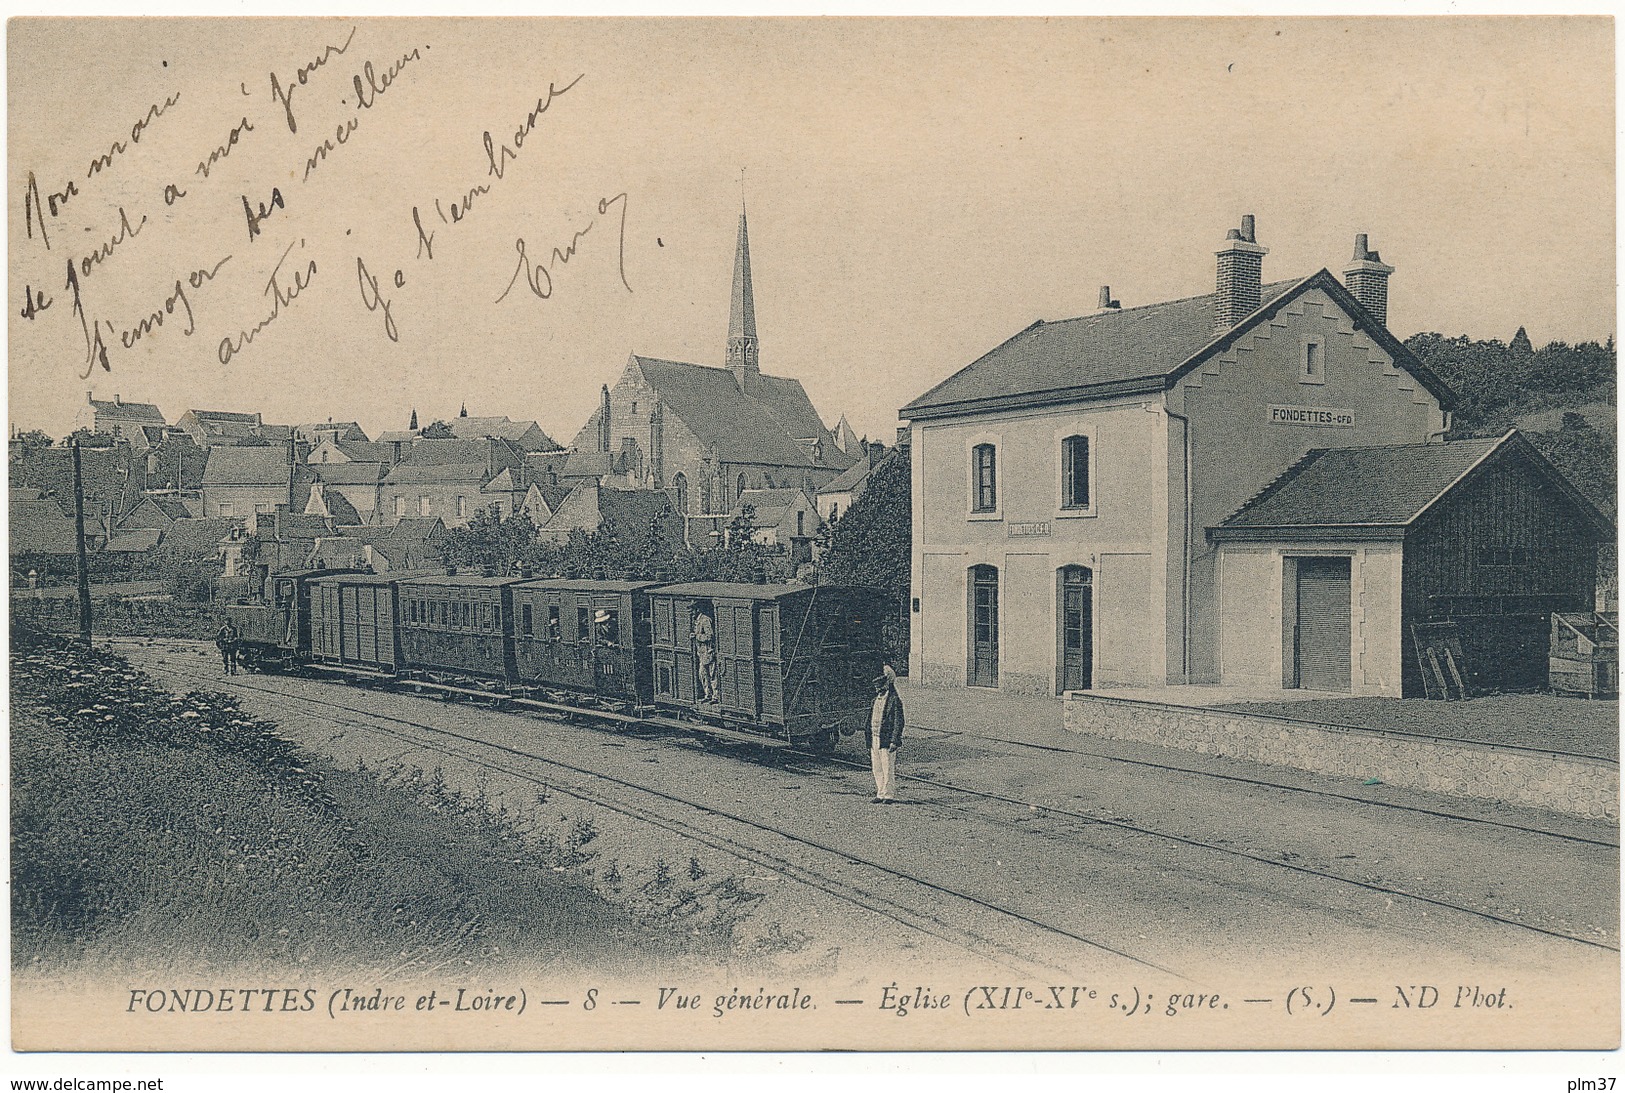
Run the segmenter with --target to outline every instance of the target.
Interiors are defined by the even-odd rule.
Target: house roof
[[[1051,322],[1037,321],[904,406],[900,415],[914,420],[967,412],[1076,401],[1127,393],[1168,389],[1202,361],[1218,353],[1307,291],[1322,289],[1347,311],[1358,326],[1448,408],[1453,398],[1450,390],[1368,313],[1328,270],[1323,269],[1310,277],[1262,285],[1260,307],[1229,330],[1215,334],[1216,293]]]
[[[491,417],[460,417],[450,422],[453,433],[459,438],[472,439],[495,436],[517,443],[523,443],[534,450],[553,450],[559,447],[535,421],[514,421],[505,416]]]
[[[599,478],[617,474],[619,462],[618,453],[584,449],[571,452],[558,473],[561,479],[576,479]]]
[[[104,548],[107,553],[144,553],[153,550],[159,543],[162,533],[158,528],[135,528],[117,533],[109,539]]]
[[[490,476],[491,448],[495,447],[496,467],[501,468],[523,464],[522,455],[504,440],[422,439],[403,455],[402,461],[389,471],[385,481],[390,484],[416,484],[438,482],[457,482],[484,483]]]
[[[221,542],[233,528],[245,525],[241,518],[219,517],[191,518],[177,520],[164,530],[160,543],[161,550],[183,557],[213,557],[218,553]]]
[[[410,430],[394,430],[381,433],[374,443],[382,443],[391,444],[397,442],[409,443],[418,438],[418,433]]]
[[[357,442],[367,442],[367,436],[358,423],[353,421],[337,422],[328,422],[304,423],[294,427],[295,435],[307,439],[313,439],[318,432],[337,432],[340,438]]]
[[[209,449],[202,481],[205,487],[211,486],[288,485],[290,470],[288,452],[282,447],[236,446],[217,446]]]
[[[88,401],[92,411],[98,416],[121,422],[140,423],[150,423],[160,426],[164,425],[166,420],[161,411],[153,404],[135,402],[94,400],[93,398]]]
[[[392,524],[348,526],[342,527],[343,535],[377,545],[391,540],[400,541],[428,542],[444,535],[444,523],[439,517],[404,517]]]
[[[259,424],[259,416],[253,413],[193,409],[188,411],[197,420],[204,423],[233,424],[245,424],[250,426]]]
[[[315,480],[330,484],[347,485],[373,485],[383,479],[390,469],[386,463],[368,462],[350,462],[346,463],[322,463],[306,464],[305,469]]]
[[[358,440],[337,439],[332,445],[354,462],[371,463],[388,463],[393,457],[393,446],[387,443]]]
[[[865,480],[874,468],[867,460],[861,459],[818,491],[819,496],[849,492]]]
[[[72,554],[76,552],[74,522],[50,499],[21,500],[14,498],[9,505],[9,536],[10,550],[13,555],[24,553]]]
[[[795,488],[747,489],[739,496],[731,513],[734,517],[740,515],[747,504],[752,506],[757,520],[764,525],[777,524],[786,511],[794,506],[798,497],[805,499],[804,491]]]
[[[637,356],[633,358],[648,384],[658,392],[666,411],[675,415],[705,447],[717,449],[726,461],[800,467],[829,465],[827,450],[825,464],[816,464],[796,440],[821,438],[825,430],[798,380],[762,375],[757,378],[759,395],[745,395],[730,370]]]
[[[326,510],[328,516],[336,524],[358,525],[361,521],[360,515],[354,506],[340,491],[322,489],[321,494],[322,503]]]
[[[164,526],[176,520],[189,518],[191,514],[184,504],[173,496],[148,494],[130,510],[123,522],[124,527],[129,528],[146,525],[135,524],[133,520],[162,518]],[[146,508],[152,511],[145,517],[138,515]]]
[[[1608,521],[1514,430],[1502,436],[1444,442],[1310,451],[1271,484],[1209,532],[1214,539],[1257,538],[1260,534],[1319,529],[1397,537],[1480,467],[1503,454],[1515,450],[1531,458],[1532,465],[1558,490],[1569,494],[1597,526],[1607,529]]]

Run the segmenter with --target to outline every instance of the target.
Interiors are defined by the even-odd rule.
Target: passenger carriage
[[[653,703],[658,707],[732,726],[752,728],[778,736],[790,743],[832,747],[839,735],[861,730],[873,702],[873,681],[883,670],[882,628],[891,604],[881,590],[861,587],[703,582],[658,587],[650,593],[653,611],[652,658]],[[708,630],[715,662],[714,702],[707,698],[703,675]]]
[[[648,706],[652,692],[649,656],[651,582],[542,579],[523,582],[512,589],[515,624],[515,660],[519,685],[596,698],[600,703]]]
[[[526,578],[454,575],[400,579],[396,587],[396,618],[400,657],[403,669],[510,682],[516,678],[512,590]]]

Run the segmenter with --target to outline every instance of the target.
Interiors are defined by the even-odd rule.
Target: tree
[[[420,430],[419,435],[426,439],[455,439],[456,435],[451,425],[444,421],[438,420]]]
[[[43,431],[35,429],[20,432],[13,438],[13,442],[18,445],[23,454],[28,454],[40,449],[51,447],[54,443],[51,437]]]
[[[908,664],[908,630],[902,622],[910,594],[912,543],[911,468],[908,448],[897,448],[873,468],[858,499],[825,530],[820,578],[834,583],[867,585],[888,591],[897,607],[897,623],[887,628],[888,653],[899,670]]]
[[[498,574],[510,574],[520,565],[534,567],[538,560],[536,528],[528,512],[521,508],[505,520],[493,505],[479,510],[466,526],[449,529],[441,546],[442,557],[446,564],[460,567],[473,566],[488,568]]]

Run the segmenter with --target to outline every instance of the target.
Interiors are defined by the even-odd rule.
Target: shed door
[[[968,682],[969,686],[997,687],[999,621],[998,616],[998,570],[993,566],[980,565],[970,570],[970,648]]]
[[[1297,686],[1306,689],[1349,692],[1351,685],[1351,564],[1349,558],[1304,558],[1297,564],[1297,622],[1296,645]]]

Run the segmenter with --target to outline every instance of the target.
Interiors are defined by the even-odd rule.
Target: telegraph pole
[[[91,608],[87,558],[84,539],[84,501],[80,438],[74,436],[72,445],[73,457],[75,512],[75,528],[80,640],[88,646],[91,639]]]

